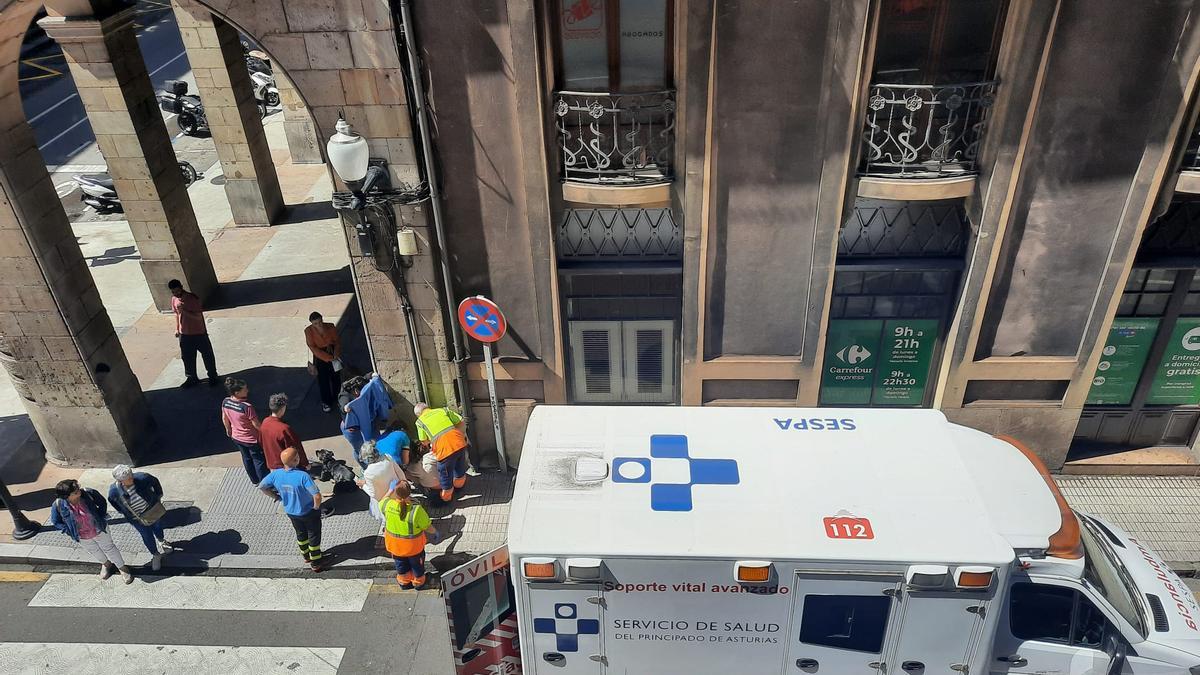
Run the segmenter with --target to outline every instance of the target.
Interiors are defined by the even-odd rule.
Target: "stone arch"
[[[54,463],[105,464],[136,459],[148,441],[152,422],[142,391],[119,342],[57,194],[23,110],[18,83],[18,63],[23,35],[43,3],[26,0],[0,0],[0,357],[46,449],[47,459]]]

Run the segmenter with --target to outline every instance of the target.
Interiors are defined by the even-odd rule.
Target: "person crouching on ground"
[[[152,556],[151,569],[156,572],[160,570],[162,553],[174,551],[175,547],[165,540],[162,518],[166,512],[165,506],[162,501],[163,491],[160,481],[153,475],[142,472],[135,472],[127,465],[121,464],[112,469],[112,475],[115,480],[110,486],[108,494],[108,502],[129,521],[139,533],[145,546]],[[163,548],[160,553],[159,542]]]
[[[465,486],[468,465],[466,453],[467,441],[465,434],[465,423],[462,417],[448,408],[430,408],[425,402],[414,405],[414,413],[417,418],[415,424],[418,430],[418,439],[420,443],[429,447],[437,460],[437,467],[441,489],[440,496],[443,501],[448,502],[453,498],[454,490]]]
[[[437,461],[432,452],[419,445],[413,452],[405,451],[404,455],[412,460],[403,466],[405,475],[411,483],[416,485],[428,501],[431,506],[442,506],[446,502],[442,501],[440,492],[441,484],[437,468]]]
[[[287,448],[280,454],[284,468],[272,470],[260,484],[260,489],[268,495],[279,499],[296,533],[297,543],[304,559],[315,573],[323,570],[321,544],[321,520],[320,507],[322,499],[320,492],[310,475],[299,467],[299,454],[294,448]]]
[[[379,507],[380,502],[391,490],[390,486],[396,482],[405,480],[404,474],[401,468],[391,457],[380,452],[375,442],[369,440],[363,444],[360,453],[362,460],[367,463],[367,467],[363,470],[363,478],[357,481],[358,485],[369,497],[370,514],[380,522],[380,535],[383,535],[383,515]],[[381,546],[383,542],[381,541],[377,545]]]
[[[392,555],[396,572],[396,579],[402,588],[420,588],[426,582],[425,567],[425,548],[427,541],[427,532],[437,542],[439,536],[424,508],[412,502],[410,489],[407,481],[397,481],[388,494],[379,505],[385,521],[385,549]]]
[[[107,530],[107,504],[99,492],[90,488],[82,489],[77,480],[68,479],[59,482],[55,488],[57,498],[52,506],[51,520],[54,527],[68,535],[101,564],[100,577],[105,580],[111,576],[114,569],[118,570],[126,584],[132,583],[134,577]]]

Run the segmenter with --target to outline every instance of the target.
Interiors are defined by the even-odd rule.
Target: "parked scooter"
[[[81,200],[101,213],[122,212],[123,208],[119,196],[116,191],[111,176],[105,173],[97,174],[82,174],[74,175],[73,179],[82,192]],[[188,162],[179,159],[179,165],[186,186],[189,186],[204,176]]]
[[[280,95],[272,76],[267,73],[251,71],[250,76],[255,98],[259,101],[260,105],[265,105],[268,109],[280,106]]]

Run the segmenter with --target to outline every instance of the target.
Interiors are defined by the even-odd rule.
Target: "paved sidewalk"
[[[220,373],[246,379],[259,416],[267,415],[267,398],[278,391],[289,394],[287,420],[305,444],[310,460],[324,446],[353,466],[350,448],[339,432],[337,415],[322,413],[312,377],[307,372],[308,353],[303,334],[309,312],[316,310],[341,327],[348,365],[369,368],[341,222],[329,204],[332,189],[325,166],[291,164],[280,115],[272,115],[265,125],[288,211],[280,225],[240,229],[232,223],[219,163],[202,168],[206,176],[188,191],[222,286],[218,295],[206,304],[206,317]],[[118,219],[90,220],[72,223],[98,288],[157,424],[156,443],[140,465],[163,481],[168,507],[169,539],[183,541],[182,551],[165,559],[166,568],[301,568],[292,528],[277,503],[252,488],[243,471],[240,455],[226,438],[218,415],[222,388],[177,388],[184,377],[171,316],[153,308],[127,222]],[[75,469],[51,465],[8,378],[0,375],[0,470],[23,511],[49,529],[49,511],[56,482],[71,477],[106,494],[110,480],[109,468]],[[503,542],[513,484],[508,476],[491,474],[474,478],[452,508],[430,510],[446,540],[429,551],[434,568],[447,569]],[[323,543],[338,567],[390,567],[374,544],[379,525],[368,515],[366,494],[355,489],[332,497],[338,512],[325,520]],[[0,561],[90,561],[71,540],[48,530],[23,543],[12,540],[10,518],[0,514]],[[149,556],[133,528],[114,513],[113,536],[132,564],[148,564]]]
[[[1072,507],[1108,520],[1145,542],[1177,571],[1189,576],[1195,573],[1200,562],[1200,478],[1193,477],[1105,476],[1055,476],[1065,497]]]
[[[167,540],[179,544],[180,552],[164,556],[164,569],[287,569],[303,567],[291,525],[277,502],[253,487],[241,469],[205,468],[150,468],[163,484],[168,513],[164,518]],[[492,473],[469,478],[467,486],[449,507],[431,508],[429,512],[444,540],[427,548],[430,563],[442,572],[504,543],[513,484],[512,476]],[[322,545],[334,569],[389,568],[392,560],[375,547],[379,524],[369,513],[366,493],[353,489],[327,497],[337,512],[323,520]],[[92,563],[92,559],[64,534],[49,529],[48,518],[41,533],[23,542],[0,543],[0,561],[37,564],[50,561]],[[149,565],[150,557],[135,529],[110,507],[110,532],[130,565]],[[106,470],[95,469],[79,472],[78,481],[105,494],[112,481]],[[318,483],[327,496],[334,490],[330,483]]]

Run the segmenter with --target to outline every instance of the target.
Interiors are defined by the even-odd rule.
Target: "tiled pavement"
[[[1200,477],[1100,476],[1056,476],[1057,481],[1065,497],[1072,507],[1108,520],[1142,540],[1179,571],[1191,573],[1200,562]]]
[[[165,556],[163,565],[169,568],[215,568],[285,569],[302,567],[293,531],[279,504],[253,487],[240,469],[228,469],[202,510],[195,502],[166,501],[170,509],[164,521],[168,540],[180,544],[180,552]],[[427,548],[433,567],[444,571],[504,543],[514,476],[491,473],[469,478],[466,488],[458,495],[452,505],[430,509],[431,516],[444,540]],[[391,563],[375,546],[379,525],[367,511],[367,496],[359,489],[335,493],[329,500],[336,512],[323,520],[322,543],[335,568],[386,567]],[[0,545],[0,559],[36,562],[53,560],[74,562],[91,560],[64,534],[47,529],[25,542]],[[148,564],[149,557],[136,531],[120,515],[110,510],[110,529],[116,543],[131,564]],[[323,492],[328,495],[333,485],[320,483]]]

